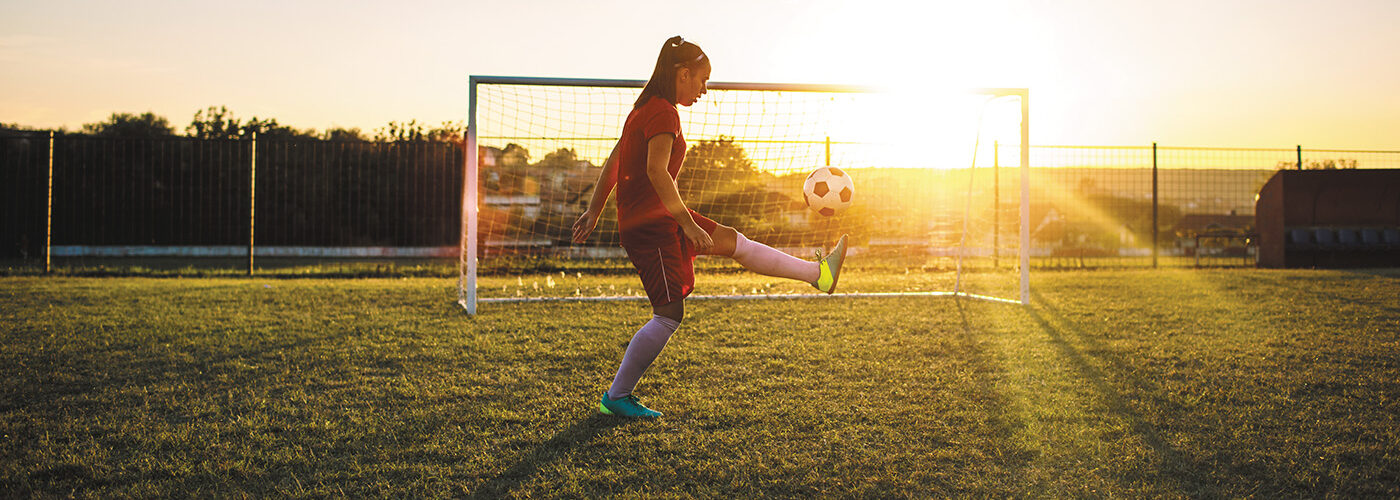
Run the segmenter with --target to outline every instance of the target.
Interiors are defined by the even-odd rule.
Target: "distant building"
[[[1240,237],[1240,242],[1246,236],[1253,232],[1254,216],[1250,215],[1218,214],[1189,214],[1182,217],[1172,229],[1175,239],[1175,246],[1179,249],[1187,249],[1188,254],[1195,249],[1197,236],[1235,236]],[[1202,246],[1206,247],[1211,246],[1203,241]]]
[[[1172,229],[1173,233],[1180,237],[1192,238],[1196,235],[1208,232],[1236,232],[1242,234],[1250,232],[1254,224],[1254,216],[1250,215],[1218,214],[1187,214],[1182,217]]]
[[[537,163],[529,163],[530,152],[518,145],[510,143],[504,149],[482,145],[478,150],[480,202],[478,218],[484,244],[493,248],[514,248],[518,252],[526,248],[549,247],[567,235],[561,232],[586,206],[600,170],[589,161],[574,158],[571,151],[566,155],[548,155]]]

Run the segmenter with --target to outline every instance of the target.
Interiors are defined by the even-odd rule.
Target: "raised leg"
[[[736,249],[736,244],[740,235],[734,228],[720,224],[712,233],[713,245],[708,254],[733,257]]]
[[[797,258],[761,243],[755,242],[726,226],[722,226],[714,232],[718,234],[726,228],[733,236],[732,250],[729,255],[747,269],[763,275],[793,279],[809,283],[817,282],[821,275],[820,263]],[[717,236],[715,246],[719,247],[719,240]]]

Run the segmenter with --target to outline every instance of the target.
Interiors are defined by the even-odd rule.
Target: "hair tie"
[[[702,51],[697,57],[689,61],[678,62],[673,65],[673,67],[679,68],[679,67],[699,62],[705,58],[705,55]]]

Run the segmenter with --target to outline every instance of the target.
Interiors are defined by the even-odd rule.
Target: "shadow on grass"
[[[512,465],[468,494],[470,498],[499,498],[504,497],[535,475],[540,469],[553,463],[582,447],[592,440],[614,428],[636,422],[623,418],[593,413],[554,435],[549,439],[521,457]]]
[[[1249,280],[1279,290],[1279,295],[1286,296],[1297,296],[1300,292],[1309,294],[1328,302],[1337,302],[1375,309],[1390,314],[1400,314],[1400,307],[1392,306],[1395,296],[1382,294],[1373,300],[1366,300],[1353,297],[1344,296],[1334,292],[1313,286],[1297,286],[1282,282],[1280,276],[1263,273],[1243,275]],[[1377,280],[1396,280],[1400,278],[1395,275],[1395,270],[1381,269],[1379,270],[1346,270],[1345,273],[1370,277]]]
[[[1142,415],[1132,407],[1122,393],[1109,382],[1110,376],[1089,361],[1086,356],[1093,356],[1109,365],[1116,373],[1114,379],[1123,380],[1140,388],[1148,383],[1140,377],[1122,376],[1133,372],[1121,358],[1107,354],[1101,355],[1085,354],[1067,340],[1067,335],[1071,335],[1097,352],[1108,353],[1108,349],[1091,334],[1085,332],[1042,295],[1033,291],[1036,304],[1048,314],[1054,315],[1059,322],[1065,326],[1065,330],[1055,326],[1036,308],[1027,308],[1030,317],[1046,332],[1051,342],[1072,364],[1074,369],[1101,394],[1109,410],[1125,420],[1133,431],[1151,448],[1161,462],[1156,474],[1168,485],[1191,496],[1218,496],[1219,492],[1204,464],[1199,464],[1187,457],[1165,440],[1155,427],[1144,419]]]
[[[326,343],[326,336],[306,336],[248,345],[238,345],[223,349],[200,348],[165,350],[153,346],[159,341],[145,340],[115,347],[116,353],[97,345],[64,351],[51,350],[26,353],[24,368],[9,374],[20,381],[9,391],[0,392],[0,415],[18,411],[75,411],[80,415],[109,412],[111,402],[102,400],[103,396],[116,395],[130,399],[117,402],[122,407],[140,407],[146,400],[142,396],[121,393],[119,389],[126,387],[155,387],[177,383],[191,383],[219,387],[256,387],[249,385],[266,376],[265,370],[236,370],[226,367],[227,362],[246,361],[256,364],[285,364],[287,360],[271,357],[277,353],[306,351],[310,346]],[[215,375],[225,375],[230,379],[220,382],[210,381]]]
[[[288,362],[273,356],[280,352],[301,352],[325,340],[319,337],[304,337],[223,349],[202,348],[165,350],[150,347],[160,341],[122,344],[113,352],[96,344],[68,351],[34,351],[25,356],[25,365],[7,374],[20,382],[0,391],[0,419],[17,418],[34,430],[17,434],[0,451],[19,450],[21,467],[8,480],[0,473],[0,492],[17,492],[44,496],[83,491],[100,497],[114,495],[101,489],[143,487],[206,488],[210,472],[190,473],[186,466],[205,466],[220,453],[215,446],[207,450],[182,449],[168,441],[195,429],[213,445],[228,446],[229,436],[241,437],[245,431],[231,428],[230,419],[253,411],[273,412],[290,399],[280,394],[292,386],[268,383],[269,379],[279,380],[288,372],[274,369]],[[207,395],[230,393],[235,390],[259,393],[261,397],[210,401]],[[136,459],[149,456],[153,446],[172,453],[169,461],[137,463]],[[300,422],[276,421],[261,429],[281,435]],[[103,450],[103,461],[93,461],[83,450],[90,446]],[[264,368],[237,368],[235,362]],[[192,399],[198,402],[195,408],[186,406]],[[116,420],[126,425],[114,427]]]

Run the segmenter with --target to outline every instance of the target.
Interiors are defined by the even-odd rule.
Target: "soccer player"
[[[846,251],[846,236],[842,236],[829,255],[807,262],[755,241],[686,207],[675,184],[687,149],[676,105],[691,106],[706,92],[712,64],[700,47],[677,36],[665,41],[652,74],[625,121],[621,138],[604,164],[588,208],[573,225],[573,242],[582,243],[594,229],[614,186],[617,190],[617,217],[622,246],[637,270],[655,314],[632,336],[610,388],[601,396],[599,412],[633,418],[662,416],[642,405],[633,394],[634,387],[680,325],[684,313],[683,300],[694,288],[693,261],[700,254],[729,256],[752,272],[808,282],[822,292],[833,293]]]

